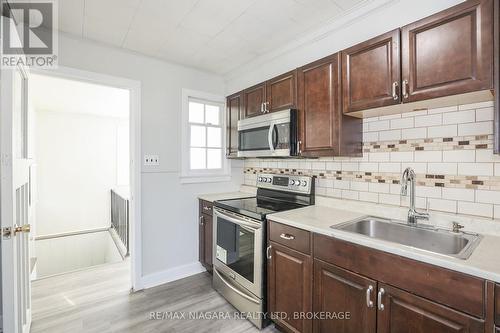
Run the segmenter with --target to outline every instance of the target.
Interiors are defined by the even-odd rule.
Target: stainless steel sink
[[[355,220],[332,226],[331,228],[363,235],[368,237],[387,241],[413,247],[442,255],[463,259],[467,259],[481,240],[481,235],[464,232],[454,232],[442,229],[437,229],[431,226],[411,226],[401,221],[396,221],[370,216],[366,216]]]

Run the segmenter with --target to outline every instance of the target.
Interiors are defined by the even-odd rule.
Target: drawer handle
[[[206,206],[203,206],[203,210],[210,211],[211,211],[211,208]]]
[[[385,292],[384,288],[381,288],[378,293],[378,309],[381,311],[385,310],[384,309],[384,304],[382,302],[382,297],[385,293]]]
[[[370,284],[366,291],[366,303],[368,308],[374,307],[373,306],[373,301],[371,301],[371,294],[373,290],[373,286],[371,285]]]
[[[289,234],[283,233],[279,236],[283,239],[287,240],[291,240],[295,239],[295,236]]]

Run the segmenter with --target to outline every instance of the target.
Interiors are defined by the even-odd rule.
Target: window
[[[225,137],[224,128],[224,105],[222,97],[210,95],[205,93],[183,90],[183,153],[183,170],[182,174],[183,182],[214,181],[224,180],[219,177],[228,177],[227,159],[225,159],[224,152]]]

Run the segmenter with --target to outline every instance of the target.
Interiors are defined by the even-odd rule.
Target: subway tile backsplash
[[[417,111],[410,113],[363,119],[363,157],[353,158],[344,157],[312,159],[245,159],[245,184],[255,186],[257,173],[268,172],[288,174],[304,174],[316,176],[316,195],[407,207],[409,198],[400,196],[400,176],[405,167],[412,167],[417,174],[417,206],[422,209],[428,207],[432,210],[500,219],[500,156],[493,155],[493,102],[478,103]]]

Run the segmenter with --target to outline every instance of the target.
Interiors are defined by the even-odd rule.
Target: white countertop
[[[217,200],[222,200],[233,199],[249,197],[255,196],[255,189],[251,187],[246,187],[242,186],[241,190],[236,192],[217,193],[213,193],[205,194],[198,195],[198,199],[204,200],[209,202],[213,202]]]
[[[488,234],[481,232],[483,238],[472,254],[467,260],[463,260],[444,256],[411,247],[372,238],[365,236],[330,228],[332,226],[371,214],[388,218],[388,212],[397,215],[391,218],[399,218],[403,209],[392,210],[388,208],[382,207],[385,216],[381,216],[381,205],[374,205],[371,213],[366,205],[363,209],[351,206],[350,201],[342,200],[330,201],[328,206],[317,205],[268,215],[268,219],[274,221],[321,234],[402,256],[461,272],[500,283],[500,236],[494,233]],[[456,216],[451,220],[470,221],[466,226],[465,231],[472,231],[476,219]],[[439,216],[433,224],[440,225],[444,224],[443,219],[443,214],[435,214]],[[495,227],[498,221],[489,220],[482,223],[491,223]],[[431,211],[431,224],[433,215]],[[335,207],[343,207],[341,209]]]

